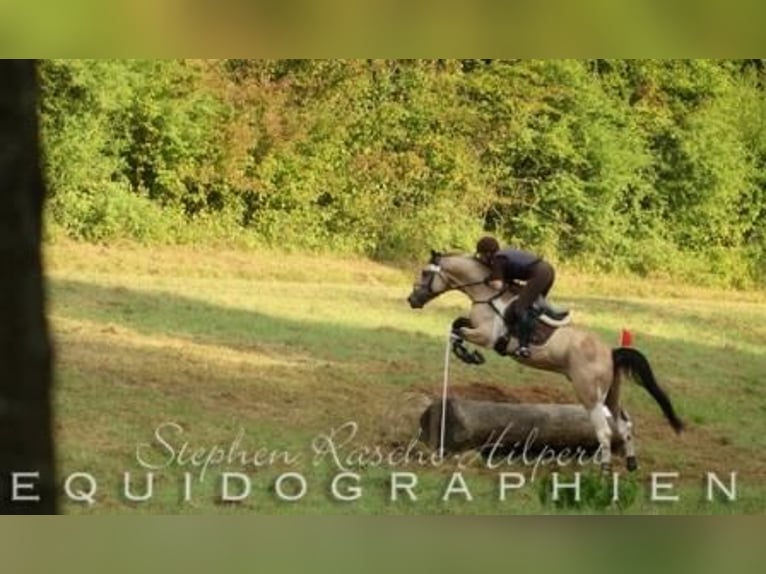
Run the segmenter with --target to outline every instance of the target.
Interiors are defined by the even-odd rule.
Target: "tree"
[[[38,127],[38,83],[34,61],[6,60],[0,63],[0,512],[22,514],[55,513],[57,508],[52,430],[51,390],[52,386],[52,354],[45,313],[45,302],[41,255],[42,211],[45,191],[40,162]],[[12,500],[14,488],[17,496]]]

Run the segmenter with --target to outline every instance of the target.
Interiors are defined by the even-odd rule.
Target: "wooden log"
[[[485,448],[498,443],[498,451],[524,448],[526,443],[528,452],[538,452],[546,446],[556,451],[578,448],[591,452],[597,450],[598,444],[594,429],[585,408],[578,404],[521,404],[448,398],[446,407],[445,452],[455,452]],[[432,401],[421,417],[420,424],[423,440],[433,448],[439,448],[441,426],[442,400]],[[608,417],[612,431],[612,448],[616,451],[621,450],[622,444],[612,418]]]

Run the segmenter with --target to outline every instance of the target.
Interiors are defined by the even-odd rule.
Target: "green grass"
[[[413,388],[439,388],[445,336],[450,320],[465,310],[467,301],[453,293],[415,313],[405,303],[415,269],[404,270],[359,260],[273,253],[176,248],[150,249],[127,245],[112,248],[57,242],[47,250],[51,318],[57,349],[56,428],[61,475],[88,471],[98,480],[97,504],[90,506],[65,501],[66,512],[379,513],[547,513],[558,512],[723,513],[763,512],[766,507],[766,385],[766,310],[764,293],[731,293],[620,278],[584,277],[562,271],[554,299],[575,309],[576,320],[616,344],[619,329],[628,326],[690,429],[676,438],[657,407],[639,386],[626,386],[623,399],[636,421],[639,453],[638,494],[629,508],[558,507],[540,502],[538,482],[497,501],[497,473],[474,464],[462,470],[475,500],[442,502],[440,497],[455,464],[434,468],[411,463],[392,468],[358,460],[365,449],[387,444]],[[184,434],[173,438],[176,451],[187,440],[191,449],[227,448],[241,429],[245,450],[284,450],[301,459],[294,464],[227,466],[231,472],[246,472],[253,478],[252,496],[238,504],[217,501],[219,466],[210,468],[206,482],[194,484],[192,503],[182,503],[183,472],[200,470],[180,463],[158,470],[154,498],[144,503],[127,502],[119,496],[125,470],[144,480],[135,452],[139,445],[152,444],[155,428],[168,421],[182,425]],[[509,389],[534,388],[576,400],[565,378],[524,368],[492,354],[481,368],[451,362],[452,385],[482,383]],[[325,458],[315,464],[311,441],[348,421],[358,422],[359,434],[343,452],[356,457],[350,467],[361,475],[362,498],[353,502],[337,502],[329,494],[330,482],[339,469]],[[739,499],[733,503],[706,503],[701,481],[706,471],[738,472]],[[647,482],[651,471],[679,471],[680,503],[649,502]],[[294,503],[277,500],[272,483],[282,472],[301,472],[309,483],[306,498]],[[388,501],[391,471],[412,471],[418,475],[418,502]],[[155,441],[146,451],[160,462],[166,453]]]

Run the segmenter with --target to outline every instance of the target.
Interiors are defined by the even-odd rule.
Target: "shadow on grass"
[[[444,341],[439,337],[389,327],[365,328],[338,323],[295,320],[255,311],[232,308],[166,292],[137,290],[70,280],[52,280],[51,285],[55,310],[70,318],[120,325],[142,334],[172,336],[208,345],[224,346],[239,351],[253,351],[286,358],[310,356],[313,360],[350,363],[363,363],[396,372],[410,370],[440,372]],[[752,384],[766,374],[766,357],[740,349],[716,347],[699,341],[679,340],[641,334],[640,347],[646,352],[653,364],[665,364],[670,372],[684,377],[697,372],[704,381],[706,369],[719,377],[729,372],[731,381]],[[612,314],[660,316],[664,322],[700,321],[700,325],[708,324],[701,319],[644,302],[581,297],[568,300],[588,308]],[[591,329],[606,340],[616,339],[617,333],[597,325]],[[487,352],[489,356],[502,363],[508,362]],[[736,324],[723,327],[736,330]]]
[[[333,385],[333,379],[401,385],[431,383],[441,380],[443,341],[438,337],[391,328],[359,328],[340,323],[302,321],[214,304],[170,293],[111,287],[73,280],[52,280],[51,285],[55,312],[66,317],[125,327],[141,334],[171,336],[204,345],[218,346],[245,353],[251,351],[276,357],[299,360],[308,356],[311,360],[342,365],[343,369],[333,367],[320,378],[328,385]],[[641,347],[648,356],[661,383],[670,394],[681,416],[689,422],[736,429],[740,443],[752,437],[754,445],[763,445],[766,435],[766,391],[760,381],[766,372],[766,357],[738,349],[714,347],[703,343],[642,335]],[[503,384],[544,380],[545,374],[520,367],[493,356],[485,367],[471,370],[474,379]],[[658,313],[658,308],[648,303],[581,298],[571,300],[607,312],[633,314]],[[613,336],[605,329],[595,328],[604,338]],[[665,316],[665,320],[684,321],[684,315],[678,318]]]
[[[246,353],[230,353],[225,357],[217,357],[198,347],[160,347],[146,344],[142,341],[126,340],[116,333],[99,333],[97,337],[80,333],[63,338],[60,343],[59,368],[66,392],[59,395],[59,415],[69,420],[68,430],[78,427],[87,433],[106,434],[109,429],[118,428],[128,443],[149,435],[158,423],[170,420],[207,437],[216,428],[224,429],[233,437],[238,427],[245,422],[249,428],[272,429],[280,435],[304,433],[327,420],[322,408],[317,408],[317,402],[331,402],[339,413],[344,398],[356,398],[349,380],[327,381],[324,374],[304,366],[266,365],[247,360]],[[353,404],[346,409],[353,412]]]
[[[391,328],[365,329],[338,323],[302,321],[273,316],[255,311],[227,307],[165,292],[143,291],[68,280],[52,280],[51,287],[55,312],[71,318],[123,326],[142,334],[173,336],[208,345],[224,346],[239,351],[251,350],[284,357],[307,356],[322,361],[364,362],[375,361],[393,362],[413,355],[439,353],[442,347],[440,342],[429,336]]]

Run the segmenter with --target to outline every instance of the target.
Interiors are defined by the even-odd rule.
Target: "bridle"
[[[496,305],[496,301],[507,293],[518,294],[513,288],[515,284],[509,284],[505,283],[501,289],[487,299],[481,300],[474,299],[466,290],[466,288],[482,284],[486,284],[491,274],[488,272],[482,280],[453,285],[451,280],[447,274],[443,271],[439,262],[443,256],[439,253],[433,252],[432,257],[426,269],[432,273],[426,286],[430,298],[436,297],[439,293],[434,292],[433,287],[434,278],[439,275],[448,287],[443,292],[453,289],[459,290],[469,297],[473,305],[488,305],[493,312],[504,322],[508,323],[504,311]],[[489,267],[483,261],[479,260],[482,265]]]
[[[429,298],[433,298],[442,292],[454,289],[461,291],[471,299],[473,305],[479,305],[484,304],[488,305],[501,321],[505,321],[503,313],[494,302],[503,296],[508,291],[508,287],[504,286],[489,298],[484,300],[476,300],[466,289],[470,287],[480,285],[488,285],[488,281],[491,275],[490,271],[480,280],[454,284],[451,278],[445,273],[440,264],[442,255],[432,251],[432,257],[425,269],[430,275],[427,282],[421,282],[421,286],[426,289]],[[486,362],[483,356],[478,350],[470,351],[465,347],[463,338],[455,328],[454,322],[450,337],[450,345],[454,353],[465,363],[477,365]],[[438,275],[446,285],[444,291],[436,293],[433,287],[433,282]],[[480,262],[486,266],[484,262]]]
[[[497,312],[498,312],[493,303],[497,299],[501,297],[508,289],[505,285],[504,287],[488,299],[484,300],[475,300],[466,290],[467,288],[479,285],[486,285],[491,273],[489,273],[481,280],[458,284],[454,284],[450,278],[443,270],[439,263],[442,256],[433,256],[426,269],[431,272],[427,285],[425,285],[430,295],[435,295],[433,287],[433,282],[436,276],[440,277],[448,287],[445,291],[453,289],[459,290],[468,296],[474,304],[488,304]]]

